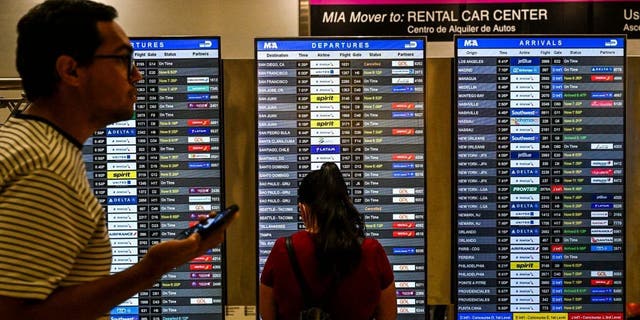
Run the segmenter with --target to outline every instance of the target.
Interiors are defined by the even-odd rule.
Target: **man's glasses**
[[[127,66],[127,78],[131,78],[134,68],[135,67],[133,62],[132,53],[127,53],[129,54],[119,55],[96,55],[92,56],[95,58],[112,59],[117,59],[119,60]]]

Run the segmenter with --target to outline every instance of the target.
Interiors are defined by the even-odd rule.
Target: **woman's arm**
[[[276,320],[276,309],[275,300],[273,294],[273,289],[263,284],[260,284],[259,303],[259,312],[261,316],[262,320]]]
[[[395,320],[397,317],[397,307],[396,292],[395,283],[392,281],[390,285],[386,288],[381,291],[380,301],[376,309],[375,319],[380,320]]]

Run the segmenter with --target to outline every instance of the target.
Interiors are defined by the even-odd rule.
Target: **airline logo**
[[[109,222],[108,225],[108,229],[111,230],[137,230],[137,222]]]
[[[511,159],[539,159],[540,157],[540,152],[536,151],[526,152],[528,151],[512,151],[510,154]]]
[[[590,102],[590,106],[593,107],[613,107],[614,105],[614,101],[610,100],[594,100]]]
[[[535,151],[540,150],[540,144],[538,143],[511,143],[510,145],[510,149],[513,150],[517,151],[524,150],[528,150]]]
[[[609,220],[591,220],[591,226],[608,226],[610,225]]]
[[[510,137],[510,141],[513,142],[540,142],[540,136],[537,134],[511,134]]]
[[[392,135],[415,135],[416,130],[412,128],[392,128]]]
[[[604,277],[612,277],[614,276],[614,272],[612,271],[591,271],[590,273],[591,277],[601,278]]]
[[[540,238],[538,237],[510,237],[509,240],[513,245],[528,244],[540,244]],[[537,252],[539,251],[534,251]]]
[[[310,85],[314,86],[315,85],[339,85],[340,81],[339,77],[311,77],[310,80]]]
[[[189,145],[187,148],[188,152],[210,152],[211,150],[211,146],[209,145]]]
[[[513,226],[536,226],[540,225],[540,221],[537,219],[528,220],[524,219],[514,219],[510,221],[510,225]]]
[[[137,221],[137,215],[135,214],[114,214],[109,216],[109,220],[112,221]],[[137,246],[137,244],[133,245],[136,246]]]
[[[108,126],[108,128],[136,128],[136,124],[135,120],[127,120],[123,121],[117,122]]]
[[[510,176],[515,177],[523,177],[540,176],[540,169],[536,168],[513,168],[509,170]],[[518,187],[522,189],[517,189],[520,190],[533,190],[533,192],[539,191],[539,187],[535,186],[532,186],[528,187]],[[536,187],[536,190],[532,189]]]
[[[189,154],[188,155],[188,159],[209,159],[213,156],[211,154],[207,153],[191,153]]]
[[[340,143],[340,138],[338,137],[311,137],[311,141],[310,139],[312,145],[339,145]]]
[[[538,177],[510,177],[510,184],[515,185],[527,185],[540,184],[540,178]]]
[[[311,120],[311,128],[340,128],[340,120]]]
[[[613,237],[591,237],[590,240],[591,243],[602,243],[607,244],[614,243],[614,241]]]
[[[202,127],[203,126],[211,126],[211,120],[205,119],[189,119],[191,120],[187,120],[187,125],[195,127],[198,126]]]
[[[137,185],[137,180],[133,179],[119,180],[115,180],[111,179],[107,181],[107,186],[133,186]]]
[[[411,75],[416,74],[415,70],[413,69],[392,69],[391,72],[392,75]],[[411,83],[413,83],[412,81]]]
[[[531,303],[535,303],[536,304],[540,303],[540,298],[537,296],[511,296],[510,301],[513,304]],[[523,307],[525,306],[521,306],[519,307]],[[535,310],[530,310],[533,311]]]
[[[108,127],[106,130],[106,136],[109,137],[135,137],[136,135],[137,130],[134,128],[126,128],[122,129],[112,128]]]
[[[393,214],[392,217],[393,220],[415,220],[415,214]]]
[[[415,203],[415,197],[392,197],[392,203]]]
[[[340,64],[339,60],[314,60],[310,61],[310,68],[339,68]]]
[[[591,218],[608,218],[609,216],[609,212],[607,211],[591,211],[591,215],[590,213]]]
[[[311,154],[311,161],[314,162],[340,162],[340,155],[338,154]]]
[[[510,294],[513,295],[539,295],[540,293],[540,289],[538,288],[511,288],[510,290]]]
[[[136,170],[137,168],[137,163],[133,162],[110,162],[108,163],[107,164],[107,169],[108,171],[119,170]]]
[[[416,109],[416,104],[414,103],[403,103],[395,102],[391,104],[392,111],[393,110],[411,110]]]
[[[613,279],[591,279],[590,284],[593,286],[612,286],[613,284]]]
[[[415,80],[414,78],[402,77],[404,78],[392,78],[392,84],[414,84]]]
[[[416,159],[416,155],[414,154],[392,154],[392,160],[395,161],[415,161]]]
[[[591,235],[613,235],[613,228],[591,228]]]
[[[395,229],[411,229],[416,227],[416,223],[414,222],[393,222],[392,227]]]
[[[395,271],[401,272],[404,271],[416,271],[416,265],[410,264],[397,264],[392,266],[394,272]]]
[[[526,279],[535,278],[539,278],[540,276],[540,271],[522,271],[518,270],[516,271],[510,271],[510,277],[513,278],[522,278]]]
[[[126,153],[128,154],[132,153],[136,153],[136,147],[135,145],[131,145],[127,146],[123,145],[122,146],[116,145],[118,146],[107,146],[106,150],[107,154],[119,154]]]
[[[536,253],[540,252],[540,246],[538,245],[511,245],[509,248],[509,252],[518,253]],[[518,237],[513,237],[510,239],[515,239]]]
[[[540,108],[540,101],[538,100],[512,100],[514,101],[510,101],[510,108]]]
[[[393,60],[391,63],[392,67],[413,67],[414,65],[414,61],[410,60]]]
[[[396,281],[395,284],[396,288],[416,288],[416,282],[406,281]]]
[[[278,49],[278,45],[277,42],[270,42],[265,41],[263,44],[262,49]]]
[[[612,177],[592,177],[591,179],[591,183],[594,184],[611,184],[615,181],[614,180]]]
[[[189,205],[189,211],[211,211],[212,209],[212,205],[202,204],[197,204],[195,205]]]
[[[510,160],[510,167],[513,168],[539,168],[540,166],[540,160]]]
[[[540,125],[540,118],[530,117],[513,117],[511,118],[510,119],[510,124],[512,125],[521,126],[525,126]]]
[[[311,112],[311,119],[340,119],[340,112]]]
[[[338,86],[311,86],[310,89],[311,94],[331,94],[340,93],[340,87]]]
[[[539,287],[540,285],[540,280],[538,279],[511,279],[510,284],[511,287]]]
[[[540,262],[510,262],[510,269],[513,270],[539,270],[540,268]]]
[[[510,211],[510,217],[517,218],[525,218],[538,217],[540,216],[540,212],[538,211]]]
[[[188,143],[211,143],[211,137],[207,137],[198,136],[194,137],[188,137]]]
[[[340,136],[340,129],[311,129],[310,133],[312,137],[313,136],[322,136],[335,137]]]
[[[107,212],[111,214],[112,213],[136,213],[137,211],[137,206],[135,205],[112,205],[107,207]]]
[[[523,133],[535,134],[540,133],[540,127],[538,126],[510,126],[510,133],[514,134]]]
[[[338,103],[311,103],[310,106],[310,110],[313,111],[339,111],[340,109],[340,104]]]
[[[521,262],[528,261],[539,261],[540,259],[540,254],[510,254],[510,260],[513,261],[523,261]]]
[[[510,109],[510,116],[513,117],[539,117],[540,115],[540,109],[538,108],[531,109],[523,108],[519,108],[515,109]]]
[[[339,69],[311,69],[310,71],[310,75],[339,75],[340,71]]]
[[[189,196],[188,198],[188,202],[193,203],[206,202],[210,202],[212,201],[212,197],[210,196]]]
[[[312,154],[339,154],[341,151],[341,147],[338,145],[328,146],[330,145],[323,145],[321,146],[311,146],[311,150],[310,150]]]
[[[591,149],[594,150],[613,150],[613,143],[592,143],[591,145]]]
[[[591,169],[591,173],[592,175],[605,176],[613,176],[614,172],[614,170],[613,169],[605,168],[599,168],[595,169]]]
[[[610,167],[614,165],[614,164],[613,160],[591,160],[590,164],[591,164],[592,167]]]
[[[136,160],[136,155],[135,153],[133,154],[107,154],[106,158],[108,162],[109,161],[121,161],[132,160]]]

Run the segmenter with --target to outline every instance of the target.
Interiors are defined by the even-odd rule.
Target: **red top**
[[[326,308],[337,318],[342,319],[371,319],[379,302],[381,291],[389,286],[394,279],[391,267],[383,248],[377,240],[366,237],[362,244],[362,257],[359,265],[350,275],[338,284],[332,295],[328,298],[330,307]],[[285,320],[297,320],[303,305],[303,300],[301,291],[291,266],[284,238],[279,238],[274,245],[266,262],[261,277],[261,283],[272,288],[277,310],[277,318]],[[312,235],[304,230],[293,234],[293,243],[298,262],[307,283],[311,289],[313,298],[319,302],[331,285],[331,275],[320,280],[316,269],[317,263]]]

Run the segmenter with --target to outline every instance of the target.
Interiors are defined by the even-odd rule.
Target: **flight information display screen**
[[[454,194],[454,282],[457,320],[513,319],[518,320],[599,320],[624,318],[625,263],[624,258],[625,188],[625,38],[616,36],[554,37],[547,36],[487,37],[460,36],[455,39]]]
[[[262,269],[276,239],[305,228],[298,214],[297,199],[298,182],[312,170],[318,169],[325,161],[338,163],[348,186],[353,203],[364,216],[368,236],[376,238],[384,247],[395,273],[400,319],[423,319],[425,311],[426,240],[425,233],[425,133],[424,128],[425,102],[425,38],[291,38],[287,39],[257,39],[255,44],[257,65],[257,172],[259,273]]]
[[[84,146],[88,174],[95,193],[105,207],[113,252],[112,272],[119,272],[138,262],[152,245],[173,238],[182,230],[196,223],[198,215],[221,209],[223,201],[222,122],[222,111],[220,55],[219,37],[168,38],[131,38],[134,63],[144,78],[137,85],[137,100],[133,119],[113,124],[95,133]],[[221,319],[223,315],[223,269],[221,248],[218,247],[165,275],[150,289],[139,293],[111,311],[111,318],[144,320],[165,319]]]

